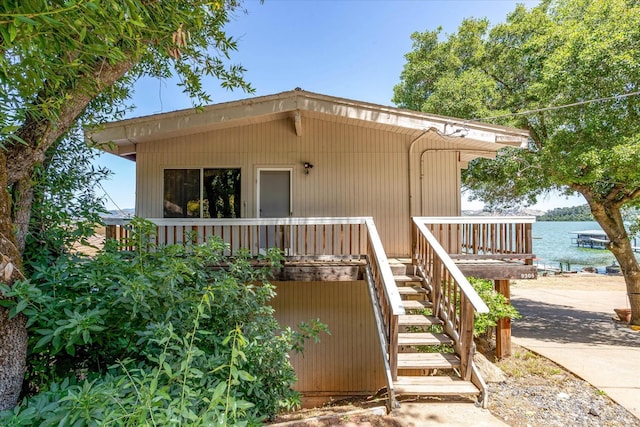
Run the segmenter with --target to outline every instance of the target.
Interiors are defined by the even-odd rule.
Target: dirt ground
[[[589,273],[564,273],[564,274],[545,276],[539,276],[537,280],[521,280],[513,281],[511,286],[531,288],[577,289],[582,290],[593,290],[595,289],[604,291],[609,290],[625,290],[625,285],[624,278],[620,275],[609,275]]]

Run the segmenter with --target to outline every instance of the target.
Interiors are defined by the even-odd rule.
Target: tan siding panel
[[[454,216],[458,214],[459,210],[459,197],[454,197],[459,193],[458,168],[458,152],[428,152],[423,154],[422,163],[424,177],[422,181],[422,207],[423,215],[428,216]]]
[[[292,355],[291,360],[298,377],[295,389],[307,393],[336,393],[336,395],[354,393],[372,393],[385,385],[383,365],[373,315],[365,282],[275,282],[277,295],[273,303],[277,320],[284,326],[296,327],[300,322],[316,318],[328,325],[331,335],[322,334],[320,343],[307,342],[304,355]]]

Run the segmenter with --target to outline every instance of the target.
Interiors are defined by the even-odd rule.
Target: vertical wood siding
[[[328,325],[331,335],[321,334],[320,343],[306,342],[304,355],[291,355],[291,361],[298,377],[295,389],[308,395],[316,395],[331,394],[335,396],[365,393],[372,393],[385,386],[384,368],[381,358],[373,314],[370,305],[366,283],[362,281],[352,282],[273,282],[276,287],[277,296],[273,302],[276,317],[282,326],[290,326],[294,328],[301,322],[316,318]]]
[[[408,151],[411,141],[408,136],[377,129],[302,117],[302,136],[296,136],[292,119],[284,119],[145,143],[137,144],[137,215],[145,217],[162,217],[163,168],[229,167],[242,169],[242,217],[256,217],[257,178],[256,171],[258,167],[293,167],[293,217],[345,216],[373,216],[389,257],[409,254],[410,234],[410,216],[455,215],[459,214],[459,163],[455,152],[428,152],[421,156],[425,149],[450,149],[437,135],[427,135],[418,142],[410,156]],[[303,166],[304,161],[311,162],[315,167],[306,176]],[[420,178],[420,162],[424,162],[424,177]],[[411,189],[413,193],[410,198],[409,173],[411,173]]]
[[[421,191],[422,195],[422,212],[429,212],[427,216],[457,216],[460,212],[460,177],[458,157],[458,152],[426,152],[422,157],[422,162],[423,178]],[[456,177],[456,179],[451,179],[451,177]]]

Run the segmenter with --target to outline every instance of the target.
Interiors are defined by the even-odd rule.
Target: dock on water
[[[570,234],[575,234],[576,236],[572,238],[572,243],[576,244],[579,247],[598,249],[606,249],[610,241],[605,232],[601,230],[585,230],[581,231],[570,232]],[[640,252],[640,246],[639,246],[636,238],[632,238],[632,248],[634,252]]]

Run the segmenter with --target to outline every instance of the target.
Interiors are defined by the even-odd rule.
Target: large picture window
[[[201,169],[164,169],[164,187],[163,216],[167,218],[239,218],[241,214],[241,180],[239,168],[205,168]]]

